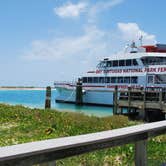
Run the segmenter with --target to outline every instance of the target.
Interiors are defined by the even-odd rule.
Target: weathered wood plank
[[[143,141],[139,141],[135,143],[135,165],[138,166],[147,166],[147,140],[141,140]]]
[[[89,152],[100,149],[123,145],[123,144],[132,143],[146,139],[150,136],[154,136],[166,133],[166,121],[162,121],[153,123],[145,124],[129,127],[114,130],[106,131],[90,134],[61,138],[47,140],[22,144],[10,146],[0,148],[0,165],[7,166],[23,165],[28,166],[33,164],[45,162],[52,161],[63,158],[81,154]]]

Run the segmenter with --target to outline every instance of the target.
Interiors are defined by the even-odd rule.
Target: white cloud
[[[93,23],[94,22],[96,21],[97,15],[99,13],[103,11],[114,7],[124,2],[124,0],[109,0],[107,1],[99,1],[94,5],[93,5],[90,7],[88,17],[89,17],[88,21]]]
[[[88,21],[89,22],[95,22],[97,17],[97,14],[105,10],[109,9],[122,3],[125,0],[110,0],[104,1],[100,0],[95,3],[94,4],[89,2],[90,3],[85,2],[82,1],[76,4],[74,4],[70,2],[67,3],[62,6],[54,8],[54,13],[60,17],[63,18],[75,18],[79,16],[80,16],[81,13],[85,12],[87,13]]]
[[[143,37],[143,44],[152,44],[156,43],[156,39],[154,34],[149,34],[146,32],[140,29],[138,25],[135,23],[118,23],[117,25],[117,29],[112,30],[108,31],[104,31],[99,29],[95,26],[89,26],[85,28],[83,34],[79,36],[72,36],[58,37],[56,36],[49,40],[36,40],[32,42],[31,47],[29,51],[25,51],[24,57],[28,58],[29,59],[43,59],[48,60],[52,59],[57,60],[63,60],[61,61],[68,60],[66,61],[71,60],[82,62],[84,63],[91,60],[92,59],[97,59],[102,57],[109,56],[116,51],[119,51],[119,49],[124,49],[120,47],[127,45],[125,43],[130,42],[135,39],[136,43],[142,34]]]
[[[62,37],[56,38],[56,37],[52,39],[47,41],[37,40],[32,42],[30,50],[31,51],[25,52],[25,57],[29,59],[47,59],[70,60],[70,58],[73,60],[79,60],[79,61],[84,63],[88,60],[93,57],[94,58],[98,57],[102,55],[106,52],[107,43],[106,42],[105,43],[107,34],[104,32],[98,29],[94,26],[90,26],[92,27],[85,28],[85,30],[84,34],[76,37]]]
[[[96,13],[104,10],[109,9],[122,3],[124,0],[109,0],[107,1],[99,1],[91,8],[91,12]]]
[[[83,34],[79,36],[63,37],[54,37],[50,40],[39,40],[33,41],[30,48],[27,48],[24,53],[23,59],[29,62],[45,62],[45,63],[49,61],[49,63],[54,64],[54,67],[47,66],[49,67],[47,68],[52,68],[51,70],[55,71],[54,78],[54,79],[59,80],[70,80],[74,77],[77,77],[81,75],[81,73],[87,72],[87,70],[94,68],[97,64],[100,59],[105,57],[108,56],[108,53],[111,54],[111,46],[109,42],[107,42],[107,38],[108,36],[107,32],[102,32],[104,31],[100,30],[94,26],[92,26],[85,29]],[[65,75],[62,75],[62,71],[65,72]]]
[[[135,23],[118,23],[118,28],[121,33],[124,40],[129,41],[133,41],[131,40],[138,41],[138,40],[142,35],[143,37],[143,44],[154,44],[156,43],[156,39],[155,35],[151,34],[148,33],[140,29],[140,27]]]
[[[71,18],[76,17],[77,17],[83,12],[84,12],[87,6],[87,3],[83,2],[79,2],[78,4],[74,4],[70,2],[67,3],[63,5],[64,6],[54,8],[54,10],[55,14],[59,16],[59,17],[66,18],[73,17]]]

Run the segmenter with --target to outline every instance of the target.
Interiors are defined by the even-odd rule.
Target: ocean
[[[44,108],[45,102],[45,90],[0,90],[0,103],[4,103],[14,105],[21,105],[33,108]],[[100,116],[98,117],[111,116],[113,113],[112,108],[110,107],[83,106],[77,106],[73,104],[57,103],[55,101],[56,95],[57,97],[57,92],[56,90],[52,90],[52,101],[51,106],[52,104],[52,109],[55,109],[59,111],[64,111],[79,112],[83,113],[87,115]]]

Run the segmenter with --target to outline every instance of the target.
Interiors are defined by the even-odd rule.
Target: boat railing
[[[76,85],[76,81],[55,81],[54,84],[54,86],[69,85]]]
[[[148,87],[144,89],[142,88],[138,89],[132,88],[126,89],[128,90],[122,90],[124,91],[118,90],[118,91],[120,95],[120,99],[123,100],[129,100],[129,98],[134,101],[135,100],[144,101],[142,100],[151,101],[160,102],[158,101],[166,102],[166,89],[164,88],[158,87],[160,88]]]

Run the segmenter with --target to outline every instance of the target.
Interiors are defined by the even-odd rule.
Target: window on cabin
[[[136,60],[137,59],[133,59],[133,64],[134,66],[138,65],[138,64]]]
[[[166,84],[166,75],[164,74],[159,74],[155,75],[154,80],[156,85],[157,84]]]
[[[103,68],[107,67],[107,61],[101,61],[97,66],[97,68]]]
[[[87,83],[87,79],[88,81],[87,77],[83,77],[83,83]]]
[[[148,65],[166,65],[166,57],[144,57],[140,59],[142,60],[142,61],[145,66]]]
[[[105,60],[103,63],[103,67],[107,67],[107,62]]]
[[[123,77],[118,77],[118,83],[123,83]]]
[[[110,77],[105,77],[105,83],[110,83]]]
[[[125,60],[119,60],[119,66],[125,66]]]
[[[107,61],[107,67],[112,67],[112,61]]]
[[[94,83],[98,83],[98,77],[94,77],[93,80]]]
[[[93,83],[93,78],[92,77],[88,77],[88,83]]]
[[[135,83],[134,84],[138,83],[138,77],[131,77],[131,83]]]
[[[127,59],[126,62],[126,66],[131,66],[131,59]]]
[[[154,76],[152,75],[148,75],[148,82],[149,84],[153,84],[154,82]]]
[[[118,65],[118,60],[114,60],[113,63],[113,67],[117,67]]]
[[[130,83],[130,77],[124,77],[124,83]]]
[[[99,83],[104,83],[104,79],[105,81],[104,77],[99,77]]]
[[[117,83],[117,78],[115,77],[111,77],[111,83]]]

